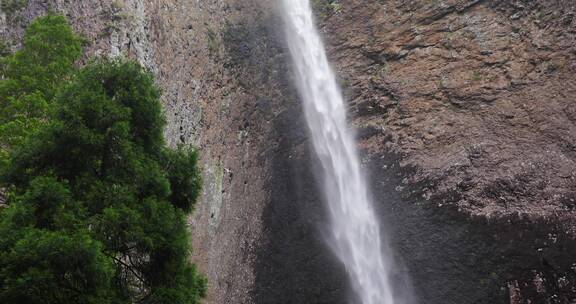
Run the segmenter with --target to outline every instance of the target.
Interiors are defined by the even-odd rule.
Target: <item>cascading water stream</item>
[[[282,0],[285,17],[287,38],[294,65],[301,97],[303,99],[306,119],[310,129],[314,148],[321,162],[324,172],[326,197],[330,214],[331,246],[337,256],[346,267],[353,287],[362,304],[397,304],[403,301],[394,297],[390,276],[392,262],[387,243],[382,239],[379,223],[368,192],[367,185],[362,173],[352,133],[347,127],[345,106],[343,98],[327,58],[323,44],[315,26],[312,11],[309,0]]]

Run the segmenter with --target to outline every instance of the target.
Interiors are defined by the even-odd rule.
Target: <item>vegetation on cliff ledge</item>
[[[189,304],[198,303],[205,293],[205,280],[189,261],[190,244],[185,219],[199,195],[200,183],[196,151],[189,149],[168,150],[163,139],[164,120],[161,112],[160,95],[152,75],[136,63],[119,60],[111,61],[95,61],[80,69],[73,64],[82,54],[81,42],[62,16],[48,16],[36,20],[27,31],[22,50],[2,60],[0,79],[0,146],[3,152],[0,176],[1,186],[8,190],[8,206],[0,209],[0,303],[152,303]]]
[[[24,8],[27,5],[29,0],[4,0],[0,1],[0,9],[4,12],[9,16]]]

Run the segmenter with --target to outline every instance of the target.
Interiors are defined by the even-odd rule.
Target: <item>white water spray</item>
[[[320,37],[316,29],[309,0],[282,0],[284,5],[283,9],[286,17],[286,30],[289,48],[295,66],[300,94],[303,100],[307,122],[311,131],[314,148],[324,169],[326,197],[330,213],[332,240],[332,246],[337,256],[345,266],[355,291],[362,304],[397,304],[403,301],[394,297],[390,280],[391,267],[390,251],[380,232],[380,228],[361,169],[353,137],[347,127],[344,101],[333,72],[330,66]]]

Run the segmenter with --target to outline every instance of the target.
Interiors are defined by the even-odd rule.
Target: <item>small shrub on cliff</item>
[[[9,16],[22,9],[25,8],[28,3],[28,0],[3,0],[1,1],[0,2],[0,9],[5,12]]]
[[[313,8],[317,15],[321,18],[326,18],[331,15],[336,14],[340,14],[342,10],[342,8],[341,4],[339,0],[312,0],[311,4],[312,4]]]
[[[10,55],[10,48],[8,44],[4,39],[0,38],[0,71],[2,68],[1,64],[2,60],[2,56],[3,57]]]

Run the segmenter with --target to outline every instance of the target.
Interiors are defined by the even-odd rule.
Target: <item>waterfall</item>
[[[361,304],[392,304],[405,303],[393,295],[391,279],[391,270],[392,262],[390,250],[380,231],[380,226],[368,191],[368,187],[360,167],[360,163],[352,132],[347,128],[345,104],[334,74],[327,59],[323,44],[315,26],[313,15],[309,0],[282,0],[286,26],[286,35],[297,78],[297,85],[304,104],[305,116],[310,130],[314,148],[320,161],[324,172],[325,194],[330,214],[330,245],[336,255],[345,266],[353,288]]]

